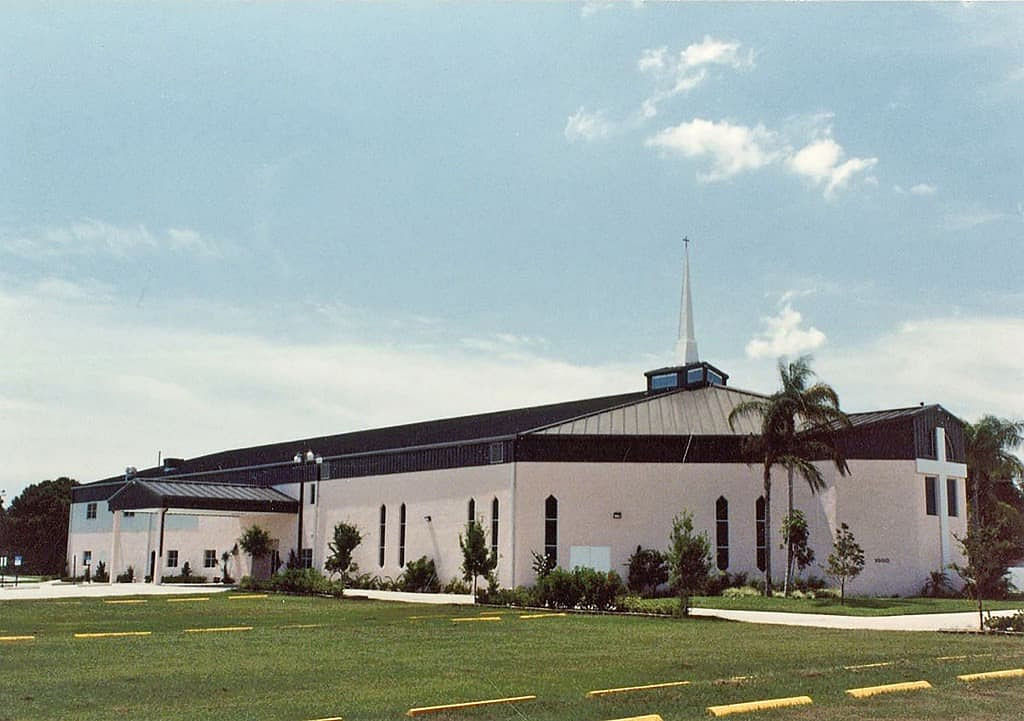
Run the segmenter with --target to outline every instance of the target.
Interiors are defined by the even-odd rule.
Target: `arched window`
[[[467,505],[467,523],[471,523],[476,521],[476,516],[475,499],[470,498]]]
[[[545,554],[551,561],[553,565],[557,565],[557,535],[558,513],[558,500],[552,495],[545,500]]]
[[[727,569],[729,564],[729,536],[728,503],[724,496],[720,496],[716,502],[716,564],[718,569],[723,571]]]
[[[406,529],[406,506],[404,503],[400,505],[399,526],[399,542],[398,561],[399,567],[404,567],[405,563]]]
[[[759,570],[765,571],[766,567],[766,541],[765,524],[766,520],[765,511],[765,500],[763,496],[759,496],[756,502],[755,515],[756,537],[756,565]]]
[[[386,530],[386,506],[381,504],[379,519],[379,566],[383,568],[385,564]]]
[[[491,553],[496,559],[498,552],[498,541],[499,519],[499,500],[495,497],[492,501],[491,536]]]

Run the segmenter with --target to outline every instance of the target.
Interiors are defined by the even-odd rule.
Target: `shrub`
[[[651,596],[658,586],[668,581],[668,569],[664,555],[656,549],[645,549],[638,545],[635,552],[630,556],[628,563],[628,584],[629,590],[642,596]]]
[[[545,577],[555,569],[556,565],[554,559],[546,554],[539,554],[531,549],[532,560],[531,567],[535,575],[538,580]]]
[[[618,608],[623,611],[671,616],[675,615],[679,612],[680,604],[679,599],[675,597],[647,599],[632,595],[628,595],[619,599]]]
[[[761,595],[761,593],[759,589],[749,586],[741,586],[739,587],[733,587],[725,589],[722,593],[722,598],[740,598],[757,597]]]
[[[434,561],[425,555],[416,560],[408,562],[405,570],[398,579],[403,591],[414,592],[436,593],[440,591],[440,583],[438,578]]]
[[[336,573],[340,574],[343,580],[347,580],[350,573],[354,573],[357,569],[352,562],[352,551],[362,542],[362,536],[357,527],[351,524],[342,522],[335,525],[333,532],[333,539],[329,544],[330,554],[325,562],[325,568],[332,576]]]
[[[985,621],[985,626],[991,630],[1006,631],[1024,632],[1024,610],[1019,610],[1011,616],[989,616]]]
[[[134,578],[134,570],[133,566],[129,565],[124,573],[117,575],[115,580],[119,583],[129,583],[133,582]]]
[[[576,578],[582,593],[580,603],[581,607],[604,611],[616,607],[616,599],[625,592],[625,588],[619,575],[615,571],[602,572],[589,568],[575,568],[573,574]]]
[[[572,573],[561,568],[556,568],[538,581],[537,587],[541,603],[550,608],[564,608],[568,609],[575,608],[580,602],[583,596],[583,589],[577,576]]]
[[[181,570],[181,576],[186,578],[192,575],[192,570],[188,561],[186,561],[183,566]]]
[[[198,576],[193,574],[188,576],[182,575],[174,575],[162,576],[161,579],[163,583],[181,584],[202,584],[207,582],[207,576]]]
[[[692,595],[702,589],[711,570],[710,542],[706,531],[696,532],[693,525],[692,514],[685,510],[675,517],[670,538],[670,546],[666,553],[670,574],[670,583],[679,596],[681,613],[685,616],[689,614],[689,600]]]
[[[471,591],[469,584],[460,578],[453,577],[451,580],[442,587],[442,592],[450,594],[469,594]]]

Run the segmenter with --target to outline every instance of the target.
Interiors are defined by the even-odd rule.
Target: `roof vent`
[[[174,471],[181,467],[184,463],[184,459],[180,458],[176,458],[166,457],[163,461],[163,473],[169,473]]]

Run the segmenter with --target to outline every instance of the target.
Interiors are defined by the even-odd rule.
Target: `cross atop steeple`
[[[684,236],[684,262],[678,337],[676,348],[676,362],[682,365],[686,365],[700,362],[694,331],[692,303],[689,272],[689,256],[688,251],[689,239]]]

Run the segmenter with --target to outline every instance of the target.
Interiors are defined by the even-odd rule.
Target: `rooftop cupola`
[[[684,237],[684,258],[678,334],[675,350],[675,360],[678,365],[645,372],[648,393],[682,389],[693,389],[713,385],[726,385],[728,375],[705,361],[700,362],[694,328],[689,259],[689,239]]]

